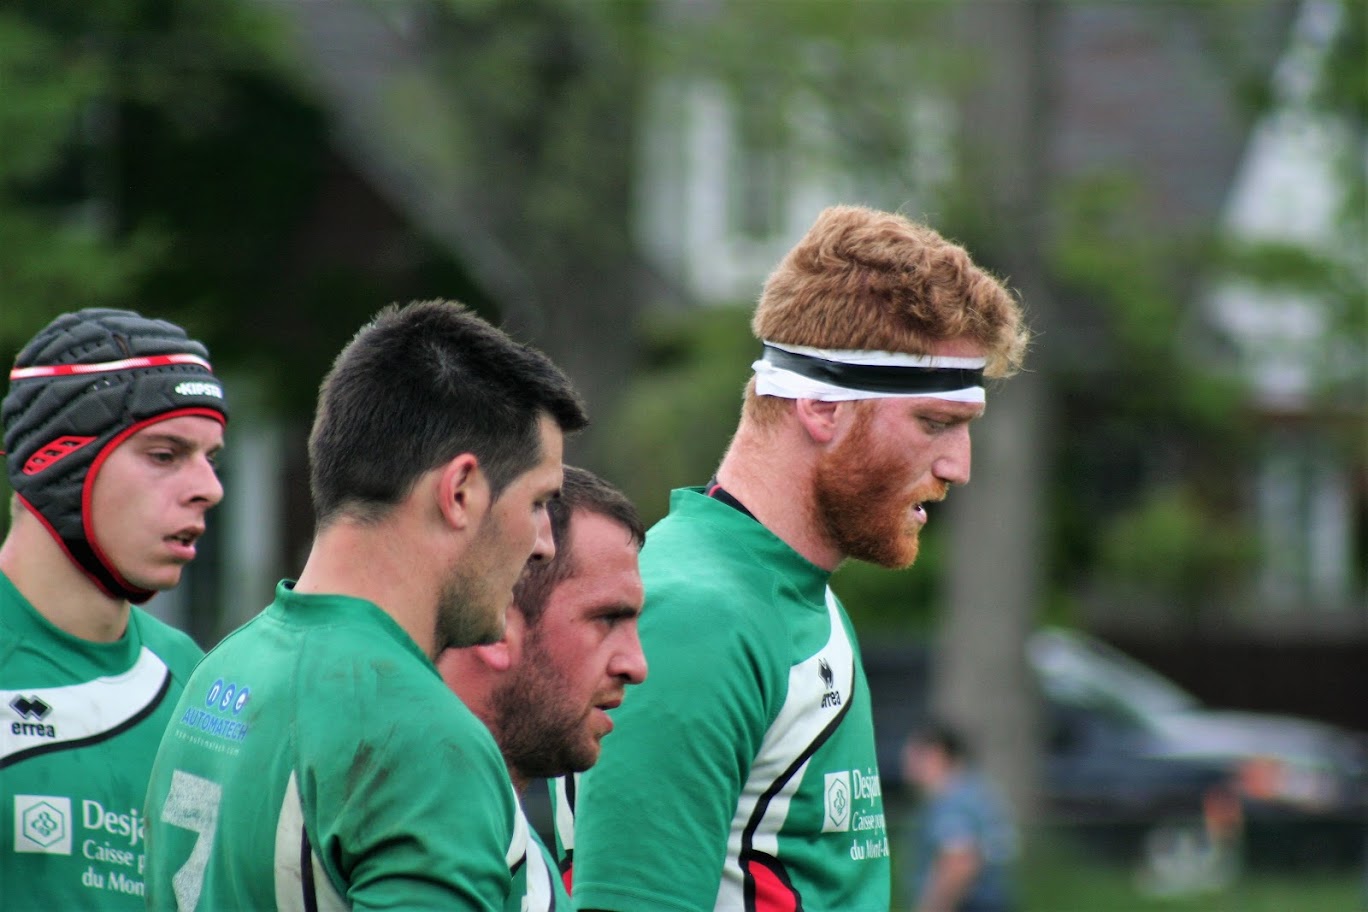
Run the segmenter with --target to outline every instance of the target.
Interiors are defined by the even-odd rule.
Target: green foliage
[[[900,640],[915,636],[927,637],[935,631],[940,620],[942,582],[948,558],[943,525],[923,533],[919,555],[914,566],[903,570],[891,570],[855,560],[845,562],[832,577],[831,585],[863,636],[887,634]]]
[[[1218,347],[1202,336],[1202,319],[1189,302],[1198,291],[1184,275],[1211,247],[1202,241],[1149,231],[1139,212],[1138,187],[1122,174],[1093,174],[1059,190],[1056,204],[1060,229],[1050,260],[1052,274],[1074,317],[1074,325],[1059,326],[1050,351],[1061,403],[1062,432],[1057,437],[1051,515],[1056,519],[1052,574],[1060,583],[1135,569],[1113,553],[1105,556],[1099,543],[1153,537],[1152,546],[1191,538],[1166,538],[1184,530],[1221,528],[1241,543],[1249,538],[1239,519],[1241,475],[1232,466],[1251,463],[1255,438],[1245,387],[1213,353]],[[1168,588],[1188,587],[1180,601],[1198,597],[1205,578],[1187,564],[1208,569],[1217,556],[1202,553],[1203,540],[1193,554],[1166,565],[1178,576],[1163,579]],[[1150,491],[1171,491],[1179,478],[1191,486],[1179,507],[1161,496],[1156,514]],[[1165,530],[1164,517],[1178,525]]]
[[[925,205],[925,186],[943,175],[923,173],[928,159],[943,150],[918,147],[935,145],[938,127],[927,137],[908,116],[919,102],[938,102],[945,87],[974,77],[977,55],[942,41],[954,4],[947,1],[831,3],[827,0],[785,0],[781,4],[734,0],[720,4],[658,5],[658,27],[645,34],[653,70],[665,86],[674,87],[675,80],[728,94],[737,113],[734,122],[740,154],[750,163],[790,181],[806,173],[821,180],[837,172],[855,176],[856,185],[845,191],[887,208],[897,208],[912,196],[916,205]]]
[[[1180,484],[1148,489],[1139,502],[1113,519],[1103,531],[1098,567],[1106,577],[1160,604],[1171,606],[1179,616],[1187,616],[1241,580],[1255,564],[1259,549],[1253,535],[1232,518],[1216,515],[1192,488]]]
[[[217,122],[227,113],[232,73],[256,70],[271,44],[265,27],[246,12],[246,5],[188,0],[171,5],[150,0],[129,3],[58,1],[13,3],[0,17],[0,135],[24,140],[0,143],[0,325],[0,350],[12,351],[57,313],[83,306],[131,306],[145,301],[143,281],[179,255],[180,233],[174,220],[139,212],[125,173],[141,164],[139,113],[152,112],[180,137],[217,138]],[[182,168],[155,175],[177,200],[205,202],[195,191],[212,184],[207,175],[189,173]]]
[[[489,303],[445,252],[408,228],[338,167],[331,151],[328,120],[294,76],[283,35],[268,6],[205,0],[36,1],[12,5],[0,17],[0,136],[25,138],[25,142],[0,142],[0,349],[6,358],[54,315],[83,306],[127,307],[174,320],[208,343],[221,372],[254,372],[268,395],[265,407],[301,418],[311,413],[317,385],[335,353],[365,320],[388,301],[424,297],[458,297],[488,313]]]
[[[749,307],[718,307],[678,314],[651,316],[642,328],[643,361],[617,412],[606,421],[605,444],[593,460],[634,499],[649,523],[668,512],[668,491],[679,486],[703,485],[716,469],[738,420],[743,391],[759,348],[748,328]]]
[[[0,352],[14,351],[45,319],[34,319],[34,314],[52,316],[76,302],[126,295],[163,248],[157,236],[151,231],[138,232],[116,242],[106,235],[97,212],[73,199],[53,199],[46,184],[66,161],[83,113],[97,100],[107,79],[106,62],[90,50],[64,44],[53,34],[9,10],[0,11],[0,136],[8,138],[0,144],[0,306]]]

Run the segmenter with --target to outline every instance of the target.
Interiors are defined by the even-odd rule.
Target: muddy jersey
[[[370,602],[342,596],[297,594],[283,582],[272,605],[210,652],[192,675],[163,739],[147,794],[148,896],[150,909],[209,910],[427,908],[503,911],[513,888],[513,870],[528,853],[528,834],[500,753],[487,729],[445,686],[432,663],[391,617]]]
[[[143,801],[156,750],[180,691],[202,653],[189,637],[133,606],[126,632],[118,642],[100,643],[79,639],[49,624],[0,572],[0,907],[10,912],[63,909],[140,910],[144,908],[145,859]]]
[[[890,864],[868,689],[850,621],[828,585],[829,573],[810,563],[745,513],[692,489],[673,492],[670,515],[650,531],[640,559],[647,601],[639,626],[651,673],[613,714],[615,729],[605,738],[599,763],[580,776],[574,790],[572,894],[577,909],[841,910],[845,912],[887,912],[890,899]]]

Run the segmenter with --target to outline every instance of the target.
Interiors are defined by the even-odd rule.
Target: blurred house
[[[1215,286],[1206,302],[1214,320],[1231,339],[1254,406],[1264,418],[1267,437],[1252,494],[1265,561],[1256,584],[1254,622],[1296,630],[1316,629],[1362,636],[1368,621],[1368,543],[1368,454],[1334,444],[1345,429],[1368,421],[1368,391],[1363,388],[1368,341],[1337,334],[1330,303],[1312,292],[1261,287],[1249,280],[1228,279]],[[1302,246],[1361,276],[1368,267],[1368,253],[1340,229],[1340,208],[1346,204],[1342,176],[1336,169],[1362,152],[1363,139],[1351,124],[1316,109],[1312,95],[1323,77],[1328,47],[1349,26],[1344,6],[1333,0],[1314,0],[1301,5],[1288,46],[1273,76],[1274,107],[1258,122],[1248,141],[1222,212],[1222,232],[1237,242]]]

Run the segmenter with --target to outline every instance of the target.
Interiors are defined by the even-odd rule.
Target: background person
[[[954,728],[935,722],[914,733],[905,744],[902,757],[904,778],[917,787],[923,797],[917,830],[919,835],[911,879],[915,912],[1013,912],[1018,906],[1012,868],[1017,854],[1017,831],[1005,800],[991,782],[971,766],[969,751],[962,736]]]
[[[57,317],[18,353],[2,407],[6,468],[13,491],[11,528],[0,548],[0,877],[6,909],[143,909],[142,800],[161,733],[201,651],[190,638],[136,607],[161,590],[175,587],[205,528],[206,514],[224,495],[214,469],[227,414],[220,383],[212,374],[206,349],[174,324],[122,310],[87,309]]]
[[[317,534],[298,583],[281,582],[272,605],[217,646],[196,669],[161,744],[148,793],[149,903],[153,909],[388,908],[502,909],[512,888],[512,865],[526,853],[526,835],[502,758],[489,732],[446,688],[432,661],[445,648],[498,641],[513,587],[528,559],[549,559],[554,553],[545,506],[562,484],[562,434],[585,425],[583,408],[565,376],[549,361],[454,303],[435,301],[385,309],[344,348],[323,383],[308,449]]]
[[[620,491],[584,469],[566,465],[560,496],[548,505],[556,554],[552,560],[532,563],[515,587],[504,637],[495,644],[446,650],[437,665],[448,685],[490,729],[505,758],[514,786],[521,795],[531,779],[569,776],[589,768],[597,761],[602,740],[614,727],[608,713],[622,702],[627,686],[641,683],[648,669],[636,630],[644,596],[637,561],[645,530],[634,506]],[[569,900],[553,859],[533,831],[526,864],[521,868],[513,899],[526,896],[526,903],[511,902],[509,909],[524,912],[569,908]]]
[[[783,908],[887,910],[890,899],[890,865],[868,689],[850,619],[828,586],[830,575],[847,557],[900,568],[914,561],[927,506],[970,477],[969,423],[984,410],[983,377],[1010,374],[1021,361],[1026,337],[1017,303],[1004,287],[934,231],[896,215],[857,207],[827,208],[768,278],[751,326],[763,345],[736,433],[711,484],[673,492],[669,515],[651,530],[640,559],[648,604],[640,629],[652,673],[615,716],[616,729],[596,766],[582,775],[575,811],[574,895],[577,908],[618,910]]]

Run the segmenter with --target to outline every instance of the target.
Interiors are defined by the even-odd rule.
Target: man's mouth
[[[192,559],[195,555],[195,544],[204,531],[203,527],[188,527],[165,537],[165,541],[171,546],[173,552],[183,559]]]

